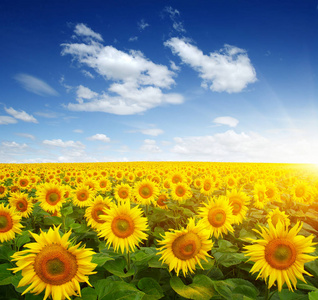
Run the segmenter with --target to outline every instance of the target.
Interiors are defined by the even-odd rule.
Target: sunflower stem
[[[277,289],[271,293],[268,298],[268,300],[270,300],[273,296],[278,290]]]
[[[130,253],[131,252],[127,251],[127,257],[126,255],[127,265],[127,273],[130,269]]]
[[[264,299],[267,300],[269,300],[269,289],[266,285],[265,291],[265,295]]]

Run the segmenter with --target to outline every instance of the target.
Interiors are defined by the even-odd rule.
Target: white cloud
[[[89,100],[94,98],[98,96],[98,93],[92,91],[88,88],[81,85],[79,86],[78,87],[76,92],[77,96],[77,99],[76,99],[79,103],[83,103],[84,102],[83,99]]]
[[[84,24],[82,22],[81,24],[77,24],[74,31],[76,35],[81,36],[93,38],[99,41],[103,41],[103,39],[101,35],[95,32]]]
[[[43,142],[42,143],[46,145],[51,146],[65,148],[71,148],[84,149],[85,147],[86,146],[79,141],[73,142],[75,141],[70,140],[68,141],[64,141],[60,139],[54,139],[52,140],[43,140]]]
[[[156,128],[151,128],[149,129],[144,129],[140,130],[140,132],[146,135],[155,136],[157,136],[164,133],[164,131],[160,129]]]
[[[0,116],[0,125],[4,125],[13,124],[17,123],[17,120],[16,119],[9,116]]]
[[[13,141],[13,142],[4,141],[0,144],[3,146],[7,148],[8,149],[10,149],[10,151],[15,150],[19,150],[24,149],[28,147],[27,144],[24,143],[22,144],[17,143]]]
[[[85,76],[89,78],[94,79],[95,78],[93,74],[92,75],[89,71],[85,70],[80,71],[85,75],[83,76]]]
[[[175,71],[180,71],[180,67],[175,64],[176,63],[170,60],[170,68]]]
[[[108,91],[98,94],[86,87],[80,86],[77,91],[77,99],[78,103],[69,103],[66,107],[71,110],[78,111],[98,111],[122,115],[126,115],[140,113],[152,108],[165,104],[179,104],[183,102],[182,95],[174,93],[164,93],[161,89],[170,89],[175,83],[173,77],[177,75],[166,66],[154,63],[148,59],[139,51],[131,50],[127,53],[110,46],[105,46],[93,40],[84,43],[62,44],[62,55],[70,54],[73,58],[77,59],[80,63],[93,69],[108,81],[114,81],[109,86]]]
[[[78,133],[83,133],[83,130],[79,129],[75,129],[74,131],[73,129],[73,132]]]
[[[38,123],[38,121],[31,115],[30,115],[24,111],[17,111],[11,107],[9,108],[5,108],[5,111],[9,114],[15,118],[23,121],[26,122]]]
[[[164,12],[168,14],[173,23],[173,28],[178,32],[183,33],[187,31],[184,29],[183,22],[179,20],[180,16],[180,12],[176,9],[174,9],[170,6],[166,6],[168,7],[165,7]]]
[[[26,74],[19,74],[15,76],[15,79],[21,84],[23,88],[30,92],[34,93],[41,96],[48,96],[46,95],[53,96],[57,96],[59,95],[57,91],[55,90],[45,82],[33,76]]]
[[[148,27],[149,26],[150,26],[148,23],[147,24],[143,18],[139,23],[138,21],[138,27],[140,31],[141,31]]]
[[[138,40],[138,36],[132,36],[134,37],[130,37],[128,41],[130,42],[137,41]]]
[[[58,117],[57,113],[56,113],[52,111],[47,111],[45,112],[35,112],[35,115],[46,118],[53,119],[51,118],[56,118]]]
[[[200,77],[203,79],[202,86],[206,87],[210,86],[211,91],[233,93],[240,92],[250,83],[254,83],[257,79],[255,70],[249,59],[245,50],[238,48],[234,46],[226,45],[219,51],[213,52],[208,55],[203,54],[203,52],[187,40],[174,37],[164,43],[164,45],[170,47],[173,53],[178,55],[184,63],[189,65],[198,72]]]
[[[141,151],[153,153],[159,153],[163,151],[157,146],[157,145],[155,140],[147,139],[145,139],[143,144],[140,148]]]
[[[110,142],[110,138],[108,137],[104,134],[96,134],[92,136],[87,138],[89,140],[95,141],[94,140],[105,142]]]
[[[33,140],[35,140],[35,136],[31,134],[25,133],[16,133],[16,135],[27,138]]]
[[[228,116],[223,116],[225,117],[218,117],[213,120],[214,123],[222,125],[227,125],[231,127],[236,127],[238,125],[239,121],[236,119],[232,117]]]

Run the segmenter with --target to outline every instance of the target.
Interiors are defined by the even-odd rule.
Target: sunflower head
[[[0,241],[2,244],[5,240],[6,241],[14,239],[16,234],[21,234],[22,230],[22,226],[20,222],[21,221],[21,217],[16,211],[14,207],[5,206],[2,202],[0,205]]]

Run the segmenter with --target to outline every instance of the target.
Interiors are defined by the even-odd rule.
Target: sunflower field
[[[14,164],[0,164],[0,299],[44,299],[124,300],[188,299],[202,300],[215,299],[262,299],[269,300],[318,299],[318,169],[315,165],[285,164],[178,162],[132,162],[124,163]]]

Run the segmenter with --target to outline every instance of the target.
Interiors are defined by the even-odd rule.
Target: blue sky
[[[2,43],[0,59],[1,94],[0,99],[0,163],[139,161],[197,161],[318,163],[318,80],[317,76],[318,64],[318,16],[317,1],[290,0],[286,1],[183,1],[12,1],[0,1],[0,36]]]

